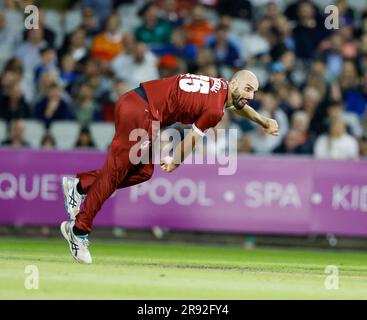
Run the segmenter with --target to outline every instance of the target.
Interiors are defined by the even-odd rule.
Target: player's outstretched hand
[[[266,126],[264,126],[264,128],[265,132],[272,135],[277,136],[279,135],[279,127],[277,121],[273,119],[268,118],[266,122]]]
[[[179,165],[174,163],[174,161],[173,157],[167,156],[165,158],[161,159],[161,163],[160,166],[163,171],[167,173],[169,173],[175,170]]]

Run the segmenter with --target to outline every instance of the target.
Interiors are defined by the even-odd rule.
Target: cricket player
[[[88,236],[92,230],[93,220],[103,204],[112,194],[116,189],[128,187],[141,183],[150,179],[153,173],[153,162],[136,164],[130,161],[129,153],[137,141],[130,141],[129,136],[133,129],[141,128],[150,134],[141,145],[151,144],[154,138],[153,121],[159,121],[162,127],[168,126],[178,122],[185,124],[192,124],[192,128],[182,141],[173,149],[173,155],[161,159],[161,169],[165,172],[169,173],[175,170],[194,149],[197,142],[204,136],[207,129],[215,127],[222,117],[225,110],[230,110],[260,125],[269,134],[278,136],[278,125],[276,121],[261,115],[247,104],[253,99],[259,85],[257,78],[253,73],[247,70],[242,70],[235,73],[229,82],[224,79],[190,74],[183,74],[163,79],[144,82],[137,88],[126,93],[119,98],[115,108],[115,134],[108,151],[107,158],[102,168],[94,171],[79,173],[74,177],[63,177],[62,182],[65,206],[71,221],[64,221],[61,225],[61,232],[68,243],[71,254],[80,263],[92,264],[92,258],[88,248],[89,243]]]

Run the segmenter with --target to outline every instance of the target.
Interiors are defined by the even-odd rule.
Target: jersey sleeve
[[[216,110],[212,110],[208,109],[202,113],[192,126],[193,130],[198,134],[201,136],[205,136],[205,131],[210,128],[215,127],[222,118],[223,116],[223,112],[220,112]]]

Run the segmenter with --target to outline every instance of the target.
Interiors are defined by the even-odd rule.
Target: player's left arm
[[[279,134],[279,127],[277,121],[273,119],[263,116],[260,114],[250,106],[246,104],[242,109],[237,109],[233,106],[228,109],[237,114],[258,124],[264,129],[266,133],[276,136],[280,135]]]
[[[195,148],[196,142],[197,144],[197,139],[201,138],[192,128],[186,135],[184,139],[174,148],[173,152],[173,156],[167,156],[161,160],[161,168],[164,172],[168,173],[174,171],[184,160]]]

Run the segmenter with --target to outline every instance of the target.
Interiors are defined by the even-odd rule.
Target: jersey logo
[[[217,93],[221,88],[222,84],[221,80],[218,78],[211,78],[215,81],[214,82],[211,88],[210,87],[210,91]]]

